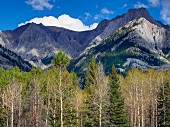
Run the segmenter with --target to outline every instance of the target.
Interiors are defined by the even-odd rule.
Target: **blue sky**
[[[73,30],[80,31],[94,29],[101,20],[106,19],[111,19],[118,15],[125,13],[130,9],[136,8],[143,7],[147,8],[150,14],[157,20],[159,20],[166,24],[170,24],[170,0],[115,0],[3,0],[0,5],[0,30],[12,30],[16,28],[29,22],[42,23],[47,26],[55,26],[64,27]]]

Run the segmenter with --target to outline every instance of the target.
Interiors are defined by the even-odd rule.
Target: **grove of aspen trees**
[[[77,77],[75,72],[68,72],[66,68],[69,64],[70,60],[64,52],[60,51],[54,58],[52,61],[52,67],[46,71],[36,67],[29,72],[21,72],[18,67],[11,68],[10,70],[5,70],[0,67],[0,127],[170,127],[170,70],[165,71],[161,70],[155,70],[151,69],[145,70],[134,68],[128,71],[127,76],[118,75],[114,66],[112,68],[110,75],[105,75],[102,63],[100,61],[98,64],[93,56],[87,70],[85,80],[85,85],[84,89],[79,88],[82,86],[80,81],[81,79]]]

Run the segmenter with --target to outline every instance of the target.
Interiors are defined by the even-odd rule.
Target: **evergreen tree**
[[[118,127],[125,127],[129,126],[127,116],[125,115],[124,104],[124,99],[121,92],[119,84],[119,79],[116,73],[115,67],[113,65],[112,70],[112,71],[110,75],[109,76],[109,82],[110,90],[109,94],[110,98],[110,112],[109,110],[110,114],[110,126],[113,127],[111,126]]]
[[[98,125],[97,112],[98,112],[97,109],[96,105],[93,103],[94,89],[96,88],[97,84],[97,80],[98,66],[94,57],[95,56],[93,56],[91,61],[88,67],[88,72],[86,74],[86,83],[85,90],[87,93],[85,105],[86,105],[86,116],[85,116],[86,118],[84,122],[84,126],[89,127],[96,127]]]
[[[170,127],[170,82],[166,82],[168,83],[164,83],[166,84],[164,85],[163,86],[160,90],[159,94],[158,95],[158,126],[161,127]]]
[[[90,93],[89,89],[90,90],[89,88],[92,86],[98,85],[97,84],[97,80],[98,66],[94,57],[95,56],[93,56],[91,61],[88,67],[88,72],[86,74],[86,81],[85,86],[86,84],[85,89],[86,91],[87,89]]]

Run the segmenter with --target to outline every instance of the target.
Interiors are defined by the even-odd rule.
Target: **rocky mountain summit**
[[[126,72],[126,70],[130,67],[135,67],[145,69],[149,68],[158,69],[169,69],[170,67],[170,31],[161,25],[157,25],[152,23],[142,16],[141,18],[130,21],[125,25],[119,28],[114,32],[105,38],[98,44],[96,45],[94,44],[78,57],[76,59],[72,60],[71,67],[69,68],[72,68],[81,75],[85,74],[85,70],[87,69],[88,62],[92,58],[90,57],[95,56],[97,60],[102,62],[104,64],[105,70],[105,72],[109,75],[111,66],[114,64],[118,70],[118,71],[122,72]]]
[[[127,39],[133,41],[135,45],[130,49],[126,49],[131,51],[134,47],[138,46],[143,47],[153,53],[158,54],[168,63],[170,45],[169,43],[170,27],[160,22],[155,20],[148,12],[145,8],[141,8],[137,9],[131,9],[125,14],[116,17],[111,20],[104,20],[100,22],[96,29],[88,31],[77,32],[62,28],[49,26],[44,26],[41,24],[29,23],[14,30],[9,30],[0,32],[0,44],[5,48],[9,49],[20,56],[24,59],[29,61],[33,66],[38,66],[44,68],[48,67],[55,53],[56,53],[61,49],[67,53],[70,58],[73,58],[81,56],[84,54],[88,54],[95,48],[99,46],[103,45],[102,49],[106,49],[107,51],[107,46],[102,44],[109,38],[113,40],[119,40],[119,43],[115,45],[110,42],[112,44],[110,48],[113,52],[118,47]],[[122,36],[114,35],[118,34]],[[130,45],[127,42],[126,45]]]

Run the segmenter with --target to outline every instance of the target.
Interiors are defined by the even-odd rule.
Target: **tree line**
[[[111,74],[107,76],[104,73],[103,66],[100,61],[98,64],[93,56],[87,70],[85,81],[85,89],[80,88],[81,84],[79,79],[74,72],[68,72],[66,68],[70,62],[66,54],[61,51],[55,55],[50,69],[44,71],[39,68],[35,68],[28,72],[23,72],[18,69],[20,68],[15,67],[9,70],[0,69],[0,126],[9,127],[131,127],[129,126],[136,127],[168,127],[170,123],[170,71],[157,71],[150,69],[146,71],[137,69],[131,69],[128,73],[126,77],[117,74],[114,66],[113,65]]]

